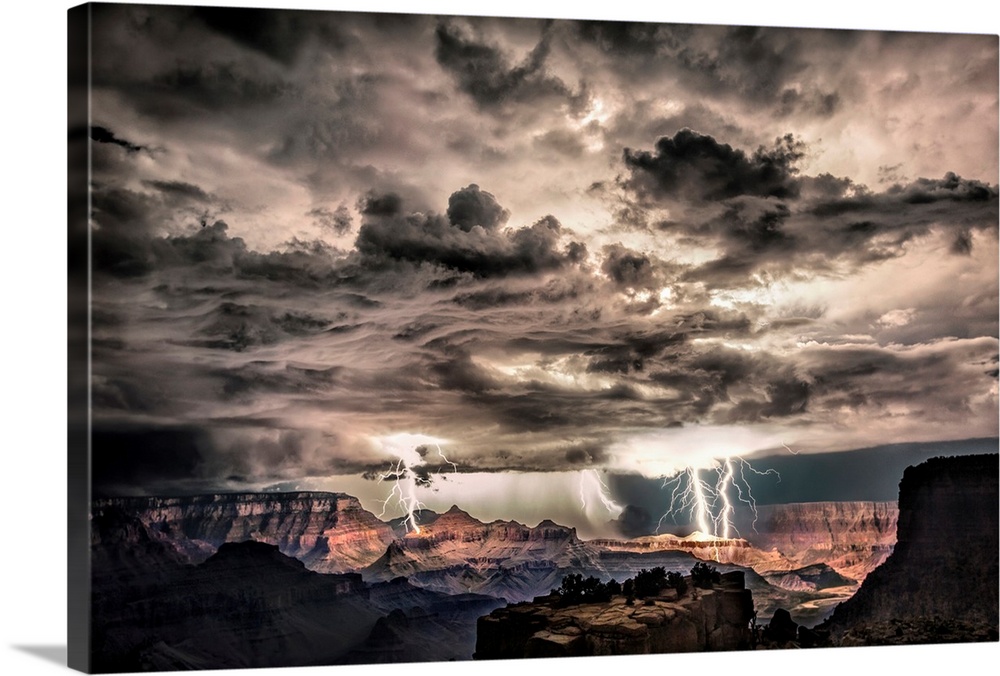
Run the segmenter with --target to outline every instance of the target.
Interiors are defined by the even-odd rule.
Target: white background
[[[0,623],[0,674],[54,674],[65,670],[66,486],[66,233],[66,126],[65,79],[67,2],[22,0],[6,5],[0,25],[3,168],[0,220],[0,418],[7,432],[0,441],[3,482],[0,486]],[[597,7],[559,0],[460,2],[453,0],[370,0],[236,2],[217,0],[206,4],[365,10],[418,11],[429,13],[632,19],[678,22],[998,33],[997,11],[986,1],[942,3],[837,0],[819,8],[808,2],[740,2],[721,0],[685,4],[620,0]],[[701,673],[774,673],[839,674],[849,669],[865,673],[977,673],[993,669],[1000,659],[1000,643],[975,645],[653,656],[576,660],[322,668],[297,673],[287,669],[213,672],[223,674],[333,673],[339,676],[417,676],[498,675],[514,669],[525,674],[626,669],[633,672],[694,671]]]

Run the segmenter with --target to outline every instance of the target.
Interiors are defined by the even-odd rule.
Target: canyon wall
[[[204,560],[224,543],[254,540],[276,545],[283,554],[299,559],[311,570],[329,573],[343,572],[369,565],[380,557],[394,538],[391,528],[362,507],[357,499],[346,494],[310,492],[306,493],[247,493],[161,498],[114,498],[94,501],[91,518],[98,518],[110,511],[120,511],[134,516],[152,531],[171,543],[190,562],[197,563]]]
[[[892,551],[896,538],[898,510],[895,504],[887,502],[817,502],[757,506],[757,524],[746,521],[739,526],[746,539],[758,549],[766,551],[776,550],[797,569],[823,562],[846,577],[860,581],[883,562]],[[766,568],[754,565],[759,572]]]
[[[932,459],[905,471],[900,485],[897,545],[884,564],[870,574],[853,598],[839,605],[827,624],[835,636],[847,635],[846,643],[934,642],[952,639],[961,640],[997,640],[998,586],[1000,582],[998,525],[998,455],[979,455]],[[930,631],[923,638],[914,633]]]

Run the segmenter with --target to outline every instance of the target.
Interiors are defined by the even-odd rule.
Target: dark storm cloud
[[[166,195],[179,197],[183,199],[191,200],[199,202],[210,202],[214,198],[198,186],[181,181],[144,180],[143,185],[153,188]]]
[[[449,217],[433,214],[399,214],[396,200],[391,200],[391,209],[366,207],[365,212],[370,217],[360,228],[356,243],[357,249],[376,265],[384,259],[433,264],[479,277],[531,274],[563,268],[580,260],[585,250],[580,243],[563,241],[567,232],[553,216],[547,216],[530,225],[515,229],[495,230],[505,213],[491,195],[470,187],[453,194],[449,208]],[[384,204],[386,197],[371,195],[365,205]],[[492,229],[470,227],[471,220],[485,220]]]
[[[691,76],[700,80],[704,89],[736,93],[747,99],[773,105],[776,101],[782,113],[789,114],[799,107],[813,108],[822,118],[830,115],[840,102],[837,92],[822,92],[814,90],[805,96],[791,86],[806,70],[809,64],[805,43],[811,40],[837,41],[841,44],[859,39],[858,34],[845,31],[789,31],[745,26],[725,28],[708,50],[687,46],[678,51],[678,60],[688,71]]]
[[[227,400],[255,401],[257,397],[278,394],[300,395],[305,396],[327,393],[337,382],[344,367],[316,368],[305,368],[286,364],[263,361],[254,361],[243,365],[239,370],[219,370],[209,374],[221,382],[220,395]]]
[[[550,36],[547,29],[543,29],[542,37],[523,62],[514,67],[499,47],[480,42],[465,33],[453,23],[441,22],[436,29],[436,56],[438,63],[455,77],[461,90],[470,96],[482,108],[500,107],[512,103],[531,102],[554,96],[566,97],[571,95],[569,88],[560,80],[547,72],[545,62],[550,52]]]
[[[803,92],[799,90],[788,88],[781,93],[778,115],[787,116],[804,110],[820,118],[831,117],[840,107],[842,102],[839,94],[835,92],[826,93],[820,92],[814,89]]]
[[[313,30],[319,33],[325,44],[336,47],[342,44],[340,37],[328,23],[329,14],[323,12],[291,11],[275,12],[268,9],[224,7],[195,7],[193,14],[214,30],[246,46],[259,51],[287,66],[292,65],[304,43],[304,38]]]
[[[573,280],[561,278],[547,281],[543,286],[533,286],[528,289],[510,289],[494,284],[485,289],[456,293],[451,302],[473,311],[504,307],[525,307],[539,304],[546,305],[558,305],[570,302],[588,295],[592,292],[591,286],[577,283]]]
[[[921,178],[906,185],[894,185],[880,194],[862,190],[834,199],[823,199],[808,205],[801,216],[802,229],[812,234],[812,246],[828,254],[854,256],[865,261],[901,255],[904,244],[912,239],[927,234],[933,226],[953,231],[953,253],[960,254],[971,248],[970,229],[995,232],[997,226],[998,188],[979,181],[965,179],[949,172],[941,179]]]
[[[809,351],[802,355],[800,364],[810,375],[812,393],[818,398],[822,398],[825,410],[840,407],[856,409],[867,406],[883,409],[896,405],[921,408],[924,415],[938,416],[972,410],[971,394],[965,381],[954,376],[968,368],[971,380],[980,379],[983,384],[990,377],[984,369],[974,375],[968,361],[972,347],[955,345],[951,350],[947,345],[937,350],[914,350],[900,353],[876,347],[855,347]],[[996,339],[979,339],[977,352],[996,348]],[[919,378],[911,377],[915,373],[921,373]],[[932,407],[924,409],[932,401]]]
[[[159,72],[149,79],[137,82],[122,82],[118,76],[110,73],[101,75],[99,85],[117,87],[127,91],[130,98],[143,114],[167,121],[200,115],[206,112],[221,113],[240,107],[258,107],[273,104],[284,98],[292,96],[295,90],[292,85],[275,76],[257,71],[247,64],[232,62],[212,62],[195,65],[177,65]]]
[[[963,230],[956,233],[950,250],[952,253],[960,255],[967,255],[971,254],[972,248],[972,244],[971,233],[967,230]]]
[[[810,391],[810,383],[797,374],[793,365],[787,364],[765,353],[752,355],[740,350],[715,348],[701,352],[689,352],[649,374],[652,381],[681,390],[696,414],[714,422],[726,423],[741,422],[760,422],[767,419],[795,416],[806,412]]]
[[[116,145],[126,149],[129,153],[134,153],[145,149],[145,147],[118,137],[111,131],[101,126],[90,126],[90,138],[99,143],[104,143]]]
[[[108,201],[95,197],[95,203],[100,209],[100,223],[110,225],[93,234],[95,271],[122,277],[144,276],[160,269],[196,266],[235,278],[264,280],[289,284],[305,288],[312,288],[337,278],[338,268],[341,253],[320,242],[290,241],[281,250],[262,253],[249,249],[242,238],[228,236],[228,225],[222,221],[200,227],[189,235],[157,236],[148,231],[148,216],[156,210],[150,207],[149,198],[137,193],[121,192],[116,195],[103,195]]]
[[[594,44],[607,54],[620,56],[633,55],[648,59],[668,49],[675,49],[679,44],[677,35],[690,31],[687,26],[639,22],[599,21],[579,21],[575,23],[581,38]]]
[[[604,248],[605,257],[601,269],[618,287],[645,288],[652,288],[656,282],[656,275],[652,261],[648,255],[633,251],[619,244],[613,244]]]
[[[636,214],[644,208],[681,204],[688,209],[680,218],[652,221],[646,216],[636,225],[675,235],[682,244],[707,245],[719,249],[719,256],[685,272],[683,280],[704,282],[709,288],[740,286],[761,269],[782,276],[808,267],[813,274],[831,270],[835,262],[864,266],[903,255],[906,244],[935,230],[950,230],[951,252],[962,255],[972,249],[972,230],[996,232],[998,187],[949,172],[940,179],[921,178],[904,185],[894,184],[878,194],[848,178],[829,175],[801,176],[796,166],[804,149],[790,135],[780,138],[772,149],[758,148],[752,155],[687,129],[670,137],[661,137],[654,152],[625,150],[624,163],[630,174],[621,182]]]
[[[631,174],[623,184],[641,198],[654,200],[664,198],[698,201],[720,200],[743,195],[783,198],[796,197],[799,191],[796,163],[803,155],[802,144],[789,135],[778,139],[772,149],[759,148],[750,155],[727,144],[719,143],[712,137],[685,128],[671,137],[661,137],[656,143],[654,152],[625,149],[624,161]]]
[[[464,353],[452,354],[450,359],[432,362],[427,369],[436,379],[439,387],[446,390],[463,392],[473,394],[479,394],[493,390],[498,390],[501,386],[493,376],[474,363],[468,354]]]
[[[359,211],[364,215],[377,216],[393,216],[402,213],[402,209],[403,201],[400,195],[392,192],[382,193],[369,192],[359,200],[358,207]]]
[[[353,227],[353,219],[346,205],[341,204],[335,211],[322,207],[316,208],[309,211],[307,215],[312,217],[319,223],[321,227],[337,236],[342,236],[347,234]]]
[[[95,126],[93,140],[93,411],[109,450],[96,466],[118,488],[280,485],[344,472],[385,472],[391,434],[422,434],[448,440],[445,453],[462,461],[460,471],[563,471],[634,466],[628,452],[645,453],[645,437],[707,440],[715,426],[769,440],[770,429],[834,449],[880,437],[929,438],[995,422],[996,286],[983,267],[995,266],[997,188],[955,175],[909,181],[901,177],[954,168],[989,180],[996,161],[973,150],[994,131],[963,132],[954,109],[896,96],[940,86],[945,70],[984,81],[973,89],[941,88],[940,99],[975,90],[975,101],[995,101],[995,47],[979,41],[931,64],[926,40],[903,39],[909,50],[882,57],[885,39],[870,33],[842,62],[831,58],[849,39],[831,33],[601,22],[551,24],[537,21],[114,6],[95,10]],[[906,290],[930,259],[930,282],[955,278],[954,288],[899,294],[886,279]],[[418,481],[441,471],[432,447]],[[859,182],[877,180],[869,161],[886,166],[876,193]],[[808,163],[851,176],[802,175]],[[855,151],[830,130],[876,145]],[[638,530],[649,516],[636,512],[622,522]],[[894,71],[921,73],[893,85]],[[169,445],[147,444],[161,430]],[[176,445],[178,468],[166,463]],[[969,69],[949,67],[967,56]]]
[[[898,209],[921,205],[934,205],[938,203],[980,203],[987,204],[996,201],[998,194],[997,187],[975,180],[965,179],[949,171],[940,179],[920,178],[906,185],[894,184],[882,193],[872,193],[867,191],[848,196],[840,196],[836,199],[821,201],[811,207],[810,212],[814,215],[822,217],[833,217],[853,213],[883,213],[887,215]],[[929,213],[940,215],[942,211],[936,210]]]
[[[242,351],[258,346],[273,344],[289,337],[299,337],[317,334],[325,330],[329,330],[334,326],[331,321],[304,313],[286,312],[277,316],[264,308],[225,301],[204,317],[199,333],[207,338],[192,343],[215,349]]]
[[[481,190],[478,185],[472,184],[456,192],[449,197],[447,215],[451,224],[467,232],[477,225],[488,231],[493,231],[505,224],[510,215],[509,210],[503,208],[492,194]]]
[[[748,27],[669,25],[634,22],[581,21],[576,24],[579,38],[600,50],[621,77],[635,83],[645,83],[670,77],[680,86],[700,96],[736,104],[750,102],[757,107],[771,108],[778,116],[801,115],[829,117],[840,109],[843,100],[839,91],[814,85],[803,87],[800,82],[810,80],[804,76],[815,64],[809,46],[819,45],[818,52],[834,44],[840,48],[859,38],[850,32],[795,30]]]
[[[595,444],[580,443],[566,449],[564,455],[566,461],[573,465],[592,465],[599,464],[607,458],[607,454],[606,449],[602,446]]]

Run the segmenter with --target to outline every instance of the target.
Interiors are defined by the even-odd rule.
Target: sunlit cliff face
[[[354,492],[376,513],[396,517],[457,503],[479,518],[553,519],[598,534],[627,506],[612,477],[700,478],[717,492],[708,530],[723,531],[726,498],[738,510],[737,463],[763,453],[837,451],[894,442],[997,436],[997,45],[993,36],[908,34],[351,14],[242,15],[239,10],[115,6],[96,10],[93,106],[93,394],[95,486],[113,494],[299,486]]]

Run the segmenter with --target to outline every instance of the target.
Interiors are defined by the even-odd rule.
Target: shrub
[[[711,566],[704,562],[700,562],[695,564],[691,571],[692,584],[697,588],[712,589],[713,585],[721,581],[721,575],[715,567]]]
[[[682,596],[687,590],[687,583],[683,575],[677,572],[671,572],[667,574],[667,586],[676,590],[678,597]]]
[[[565,606],[589,603],[605,602],[609,601],[612,595],[608,585],[601,582],[598,578],[591,576],[585,579],[579,574],[574,573],[565,576],[559,589],[555,590],[560,596],[560,605]]]
[[[666,585],[667,578],[665,569],[662,567],[656,567],[651,570],[641,569],[634,579],[634,584],[635,596],[639,598],[643,598],[651,596],[656,596]]]

